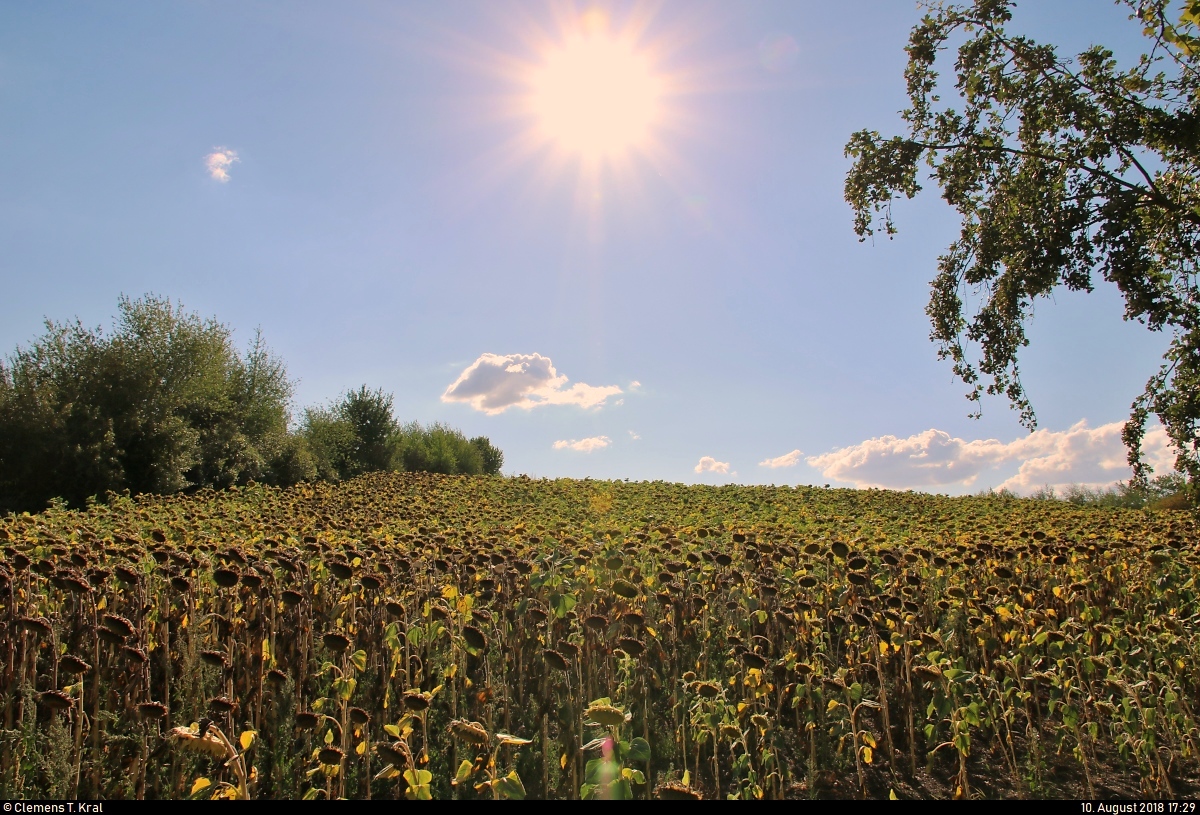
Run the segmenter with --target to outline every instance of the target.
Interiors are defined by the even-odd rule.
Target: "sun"
[[[614,39],[600,31],[575,36],[548,52],[533,73],[530,99],[541,139],[587,159],[610,157],[647,144],[660,117],[663,82],[655,73],[646,56],[638,53],[629,43]]]

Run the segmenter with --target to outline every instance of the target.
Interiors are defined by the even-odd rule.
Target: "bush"
[[[469,439],[460,431],[441,423],[422,426],[418,421],[400,425],[393,416],[393,396],[380,390],[369,390],[365,385],[344,395],[329,407],[306,410],[300,433],[312,454],[318,478],[334,481],[345,480],[364,473],[383,471],[431,472],[445,474],[498,474],[503,463],[503,453],[482,436]]]
[[[306,410],[300,432],[312,453],[319,478],[332,481],[345,480],[364,473],[393,469],[398,426],[392,414],[393,397],[380,391],[369,391],[365,385],[357,390],[348,392],[337,402],[327,408],[311,408]]]
[[[288,486],[304,481],[311,481],[318,477],[316,461],[305,438],[297,434],[283,433],[275,436],[270,440],[267,475],[263,480],[275,486]]]
[[[486,472],[483,450],[474,440],[468,440],[462,432],[440,423],[434,423],[425,428],[415,421],[404,426],[398,434],[397,453],[401,470],[420,471],[448,474],[482,474]]]
[[[220,488],[257,481],[284,486],[311,479],[338,481],[381,470],[413,470],[452,474],[497,474],[504,456],[485,436],[468,439],[459,431],[439,423],[424,427],[415,422],[401,427],[393,415],[393,395],[364,386],[346,393],[330,407],[306,409],[297,432],[288,432],[291,389],[283,362],[271,353],[258,332],[244,355],[233,346],[231,329],[211,319],[205,320],[150,294],[140,300],[120,299],[116,324],[110,332],[47,321],[45,334],[0,363],[0,511],[38,511],[55,498],[75,507],[111,492],[166,494],[206,487]]]
[[[46,333],[26,349],[19,348],[0,367],[0,510],[38,510],[56,495],[79,507],[88,497],[127,490],[133,493],[171,493],[199,486],[222,487],[271,477],[270,449],[282,449],[280,439],[287,434],[288,404],[293,389],[282,362],[269,351],[258,333],[243,357],[232,344],[232,330],[214,320],[206,320],[152,294],[137,301],[121,297],[116,324],[111,333],[74,324],[46,323]]]

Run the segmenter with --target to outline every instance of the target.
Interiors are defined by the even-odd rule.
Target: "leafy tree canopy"
[[[503,453],[485,437],[468,438],[460,431],[440,423],[423,426],[416,421],[401,425],[393,415],[393,395],[379,390],[371,391],[365,385],[346,393],[329,407],[305,410],[301,432],[314,456],[319,477],[331,481],[345,480],[367,472],[392,471],[418,471],[448,474],[498,474],[503,464]]]
[[[1144,31],[1147,47],[1136,64],[1123,68],[1108,49],[1097,45],[1069,60],[1053,48],[1008,31],[1013,0],[975,0],[971,4],[933,8],[910,34],[906,72],[909,106],[902,114],[908,133],[888,138],[868,129],[853,134],[845,150],[854,161],[845,183],[845,197],[855,210],[855,229],[861,240],[876,233],[895,234],[891,203],[919,192],[922,164],[962,219],[960,235],[940,258],[927,311],[941,358],[950,360],[977,407],[983,393],[1005,396],[1031,430],[1037,425],[1034,410],[1021,382],[1017,355],[1028,343],[1026,327],[1034,302],[1060,287],[1091,292],[1098,277],[1116,285],[1126,301],[1125,317],[1172,336],[1162,364],[1135,401],[1123,433],[1137,482],[1145,483],[1150,469],[1141,461],[1141,443],[1150,415],[1157,415],[1179,452],[1176,465],[1195,489],[1200,480],[1200,293],[1196,266],[1200,253],[1200,0],[1120,0]],[[954,102],[936,67],[954,44]]]
[[[289,431],[292,384],[283,365],[257,332],[243,355],[234,347],[231,329],[212,319],[206,320],[152,294],[136,301],[122,296],[112,331],[47,321],[45,334],[0,363],[0,512],[43,509],[53,498],[78,506],[112,492],[167,494],[200,487],[223,487],[257,481],[284,486],[317,478],[338,482],[371,472],[408,469],[451,474],[499,474],[504,454],[485,437],[471,438],[445,425],[400,424],[393,415],[393,395],[364,386],[348,392],[330,406],[306,409],[299,427]]]
[[[139,493],[172,493],[195,486],[226,486],[255,479],[268,481],[278,462],[285,461],[302,476],[308,471],[287,438],[288,406],[292,388],[283,363],[270,352],[258,333],[243,356],[233,345],[231,329],[213,320],[204,320],[165,299],[149,296],[138,300],[120,299],[117,322],[111,333],[72,324],[46,323],[46,333],[27,348],[19,348],[0,368],[0,509],[38,509],[56,495],[78,505],[88,497],[123,490]]]
[[[499,473],[503,463],[503,453],[485,437],[467,438],[462,432],[441,423],[434,423],[424,427],[414,421],[402,427],[397,439],[397,469],[453,474],[457,473],[494,475]]]

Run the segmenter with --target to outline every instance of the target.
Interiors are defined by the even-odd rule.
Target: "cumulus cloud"
[[[611,444],[611,439],[606,436],[598,436],[575,440],[558,440],[553,443],[553,449],[569,449],[585,453],[589,453],[599,449],[603,449]]]
[[[628,433],[632,441],[633,440],[639,440],[642,438],[641,435],[632,430],[629,430]]]
[[[463,402],[484,413],[494,415],[513,407],[528,409],[548,405],[572,405],[584,408],[602,407],[609,397],[623,392],[618,386],[593,386],[578,382],[567,388],[568,377],[558,373],[549,358],[536,353],[500,355],[485,353],[461,373],[457,380],[448,387],[441,397],[442,402]]]
[[[730,463],[726,462],[721,462],[710,456],[703,456],[693,470],[697,473],[711,472],[722,474],[729,474]]]
[[[1077,483],[1095,487],[1106,486],[1116,481],[1128,479],[1133,474],[1127,462],[1127,451],[1121,439],[1122,422],[1114,422],[1093,429],[1080,422],[1067,431],[1056,434],[1041,430],[1032,434],[1026,447],[1017,458],[1023,458],[1017,473],[998,486],[1019,491],[1031,490],[1046,484],[1057,485]],[[1164,428],[1156,426],[1147,430],[1143,443],[1143,456],[1157,474],[1173,471],[1175,451]],[[1045,438],[1033,439],[1043,432],[1047,433]]]
[[[1131,476],[1121,438],[1122,422],[1115,422],[1092,428],[1084,419],[1065,431],[1040,430],[1007,443],[994,439],[968,441],[933,428],[906,438],[886,435],[805,459],[826,477],[861,487],[916,488],[956,484],[972,486],[984,472],[1019,461],[1018,472],[997,486],[1023,492],[1048,484],[1054,486],[1075,483],[1101,487]],[[1158,473],[1171,471],[1174,457],[1165,432],[1160,426],[1148,430],[1142,444],[1145,457]]]
[[[786,454],[760,462],[758,466],[773,468],[791,467],[797,465],[803,455],[801,450],[796,449]]]
[[[211,178],[222,183],[226,183],[230,180],[229,169],[233,163],[239,162],[237,151],[227,148],[221,147],[216,149],[205,157],[205,165]]]

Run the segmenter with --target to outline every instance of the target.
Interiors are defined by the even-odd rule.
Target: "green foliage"
[[[357,442],[353,428],[348,421],[338,417],[332,408],[307,408],[304,413],[300,434],[313,460],[317,478],[328,481],[342,480],[355,466],[353,455]]]
[[[0,510],[37,509],[55,495],[81,506],[88,497],[126,489],[133,493],[171,493],[198,486],[222,487],[268,476],[272,457],[290,464],[287,473],[306,473],[303,456],[285,441],[291,385],[282,362],[271,354],[258,333],[243,357],[233,345],[231,329],[151,295],[135,301],[122,297],[115,327],[109,334],[82,325],[47,322],[46,333],[27,348],[20,348],[0,366]]]
[[[364,386],[349,392],[331,407],[306,410],[300,431],[313,455],[318,476],[325,480],[345,480],[369,472],[389,471],[434,472],[444,474],[498,474],[503,462],[503,453],[485,437],[468,438],[460,431],[438,422],[423,427],[418,421],[400,425],[393,415],[393,396],[380,390],[370,391]]]
[[[1058,493],[1046,486],[1036,494],[1049,500],[1059,499],[1073,504],[1120,508],[1183,508],[1187,484],[1182,474],[1172,473],[1158,476],[1144,483],[1133,481],[1128,483],[1120,482],[1105,488],[1090,487],[1086,485],[1072,484],[1066,486]]]
[[[1200,289],[1195,284],[1200,258],[1200,68],[1200,1],[1189,0],[1175,23],[1167,0],[1125,0],[1147,36],[1147,51],[1134,66],[1122,70],[1109,50],[1096,45],[1073,60],[1062,59],[1054,48],[1008,32],[1012,0],[978,0],[966,6],[935,7],[911,33],[906,73],[910,105],[902,114],[909,134],[888,138],[867,129],[852,135],[845,152],[855,160],[846,180],[845,197],[855,210],[855,229],[860,237],[896,233],[890,205],[897,196],[913,197],[921,189],[919,167],[923,163],[962,219],[961,233],[940,260],[927,310],[940,355],[971,390],[967,397],[978,403],[984,393],[1005,396],[1032,430],[1037,420],[1020,380],[1018,353],[1029,343],[1025,328],[1035,302],[1061,288],[1091,292],[1097,275],[1116,285],[1126,299],[1126,317],[1173,335],[1162,366],[1135,401],[1123,435],[1137,479],[1144,484],[1150,471],[1141,460],[1141,443],[1150,414],[1158,416],[1179,452],[1176,465],[1195,489],[1200,481]],[[952,40],[958,41],[954,88],[963,107],[952,108],[935,65]],[[968,344],[979,345],[979,361],[971,361]],[[966,302],[977,300],[980,306],[970,313]]]
[[[482,473],[486,475],[498,475],[502,468],[504,459],[503,452],[498,448],[492,445],[488,437],[478,436],[470,439],[470,443],[474,446],[479,455]]]
[[[1106,488],[1093,487],[1079,484],[1070,484],[1059,490],[1049,485],[1038,488],[1024,499],[1038,501],[1064,501],[1071,504],[1117,508],[1141,509],[1145,508],[1160,509],[1185,508],[1188,502],[1186,478],[1177,472],[1154,477],[1143,484],[1133,479],[1129,482],[1117,482]],[[989,489],[977,493],[977,497],[988,497],[1011,501],[1022,500],[1020,496],[1007,487],[997,491]]]
[[[1048,485],[1044,485],[1043,487],[1039,488],[1029,495],[1029,500],[1038,501],[1053,501],[1058,499],[1057,491],[1052,487]]]
[[[264,439],[263,449],[267,466],[262,481],[277,486],[284,486],[317,479],[317,462],[304,437],[300,434],[284,433],[272,433]]]
[[[352,477],[361,473],[385,470],[391,466],[393,455],[393,440],[398,428],[393,413],[393,396],[380,390],[369,391],[364,384],[358,390],[349,392],[337,406],[336,413],[353,430],[355,442],[351,455],[355,467],[343,477]]]
[[[364,386],[346,393],[331,406],[306,409],[297,432],[288,432],[291,385],[283,362],[270,351],[258,332],[243,355],[233,346],[231,329],[211,319],[204,320],[167,300],[150,295],[138,300],[121,297],[116,325],[109,331],[47,321],[45,334],[0,363],[0,512],[38,510],[59,499],[74,507],[110,493],[168,494],[205,487],[220,488],[257,481],[281,487],[315,479],[341,481],[371,472],[406,469],[455,474],[498,474],[504,455],[485,437],[468,438],[443,424],[401,426],[393,415],[393,395]]]
[[[503,462],[503,453],[492,445],[486,437],[467,438],[462,432],[437,422],[427,426],[414,422],[402,427],[396,437],[396,460],[400,469],[412,472],[420,471],[447,474],[497,474]]]
[[[345,480],[364,473],[391,469],[398,426],[393,415],[393,396],[379,390],[371,391],[364,385],[358,389],[348,392],[329,408],[311,408],[305,411],[301,432],[314,456],[318,477],[327,480]]]

